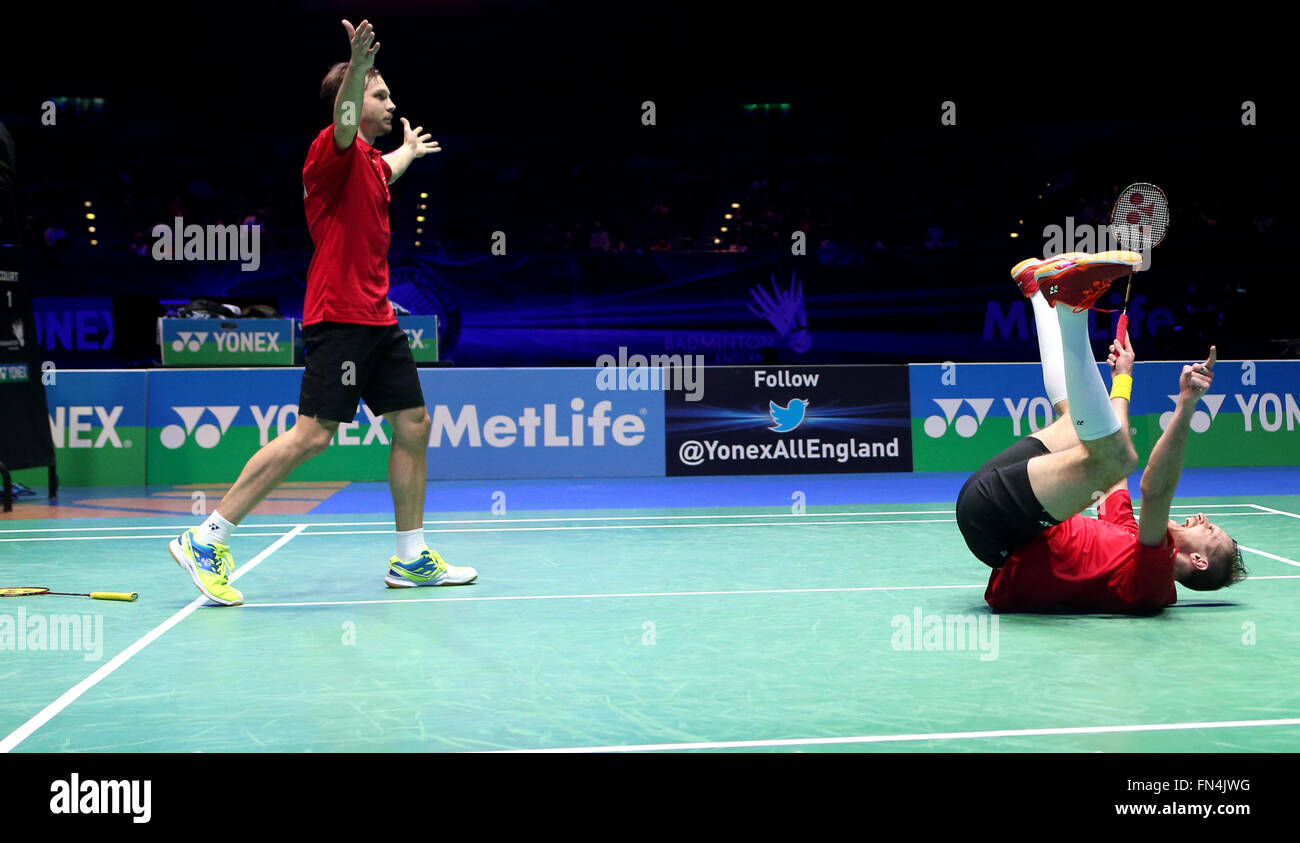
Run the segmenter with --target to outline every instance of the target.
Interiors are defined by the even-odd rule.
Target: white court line
[[[773,523],[707,524],[604,525],[569,526],[551,527],[504,527],[477,529],[469,528],[444,529],[431,532],[436,534],[486,532],[490,533],[532,531],[575,531],[708,528],[720,529],[727,528],[816,526],[835,525],[907,524],[922,523],[955,523],[955,519],[909,519],[898,520],[829,521],[825,522]],[[348,531],[316,531],[305,533],[309,536],[377,534],[390,534],[392,530],[352,530]]]
[[[1272,508],[1256,504],[1253,504],[1254,507],[1269,513],[1281,515],[1300,519],[1300,514],[1293,513]]]
[[[423,604],[427,602],[480,602],[500,600],[593,600],[600,597],[685,597],[739,595],[804,595],[808,593],[853,592],[924,591],[948,588],[988,588],[988,582],[972,585],[863,585],[859,587],[831,588],[757,588],[738,591],[684,592],[617,592],[606,595],[514,595],[498,597],[424,597],[394,598],[390,600],[324,600],[297,602],[275,602],[271,604],[243,604],[248,608],[282,608],[294,606],[369,606],[385,604]],[[1271,576],[1252,576],[1251,580],[1264,579],[1300,579],[1300,574],[1279,574]]]
[[[1300,567],[1300,562],[1242,545],[1238,543],[1238,547],[1243,550],[1262,556],[1282,562],[1293,566]]]
[[[494,754],[507,753],[513,754],[678,751],[697,749],[753,748],[768,747],[955,740],[1053,735],[1127,733],[1137,732],[1300,725],[1300,717],[1270,720],[1253,720],[1181,723],[976,731],[819,738],[706,742],[576,747],[535,749],[520,749],[488,751]]]
[[[955,519],[902,519],[898,520],[875,520],[776,522],[758,522],[723,524],[637,524],[537,527],[499,527],[438,529],[429,531],[436,534],[486,532],[605,530],[701,528],[783,527],[800,526],[891,524],[955,523]],[[173,538],[174,534],[160,535],[96,536],[73,536],[0,538],[0,542],[74,541],[145,539]],[[389,534],[391,529],[373,530],[314,530],[304,534],[308,536]],[[561,520],[566,519],[515,519],[498,522],[484,519],[453,522],[458,523],[493,524]],[[1242,515],[1271,515],[1264,512],[1209,512],[1206,517],[1220,517]],[[355,526],[369,523],[390,524],[394,522],[323,522],[318,526]],[[279,533],[239,533],[238,537],[261,537],[275,535]],[[825,516],[841,515],[841,513],[830,513]],[[274,526],[258,524],[253,527]],[[932,511],[917,514],[934,514]],[[784,517],[807,517],[790,515]],[[884,513],[862,513],[871,515]],[[734,517],[730,516],[708,516],[713,517]]]
[[[853,592],[987,588],[985,583],[973,585],[957,585],[823,588],[670,592],[634,593],[608,593],[549,595],[518,595],[512,596],[385,599],[346,601],[290,602],[270,603],[245,603],[244,607],[283,607],[361,605],[442,602],[465,602],[613,598],[703,596],[726,595],[806,593]]]
[[[486,532],[605,530],[720,528],[818,526],[835,525],[911,524],[956,523],[955,518],[937,519],[861,520],[809,522],[789,522],[714,524],[645,524],[536,527],[461,528],[430,530],[436,534]],[[392,530],[314,530],[304,535],[311,536],[381,534],[388,533]],[[1268,513],[1211,513],[1206,516],[1220,517],[1234,515],[1263,515]]]
[[[18,538],[0,538],[0,542],[28,542],[118,540],[176,539],[176,532],[156,535],[102,536],[69,536]],[[278,536],[282,534],[278,532],[266,532],[240,533],[238,537],[263,537]]]
[[[818,513],[771,513],[749,514],[683,515],[605,516],[537,518],[494,518],[425,520],[425,525],[450,524],[556,522],[658,520],[674,519],[679,520],[741,518],[816,518],[889,515],[954,515],[956,510],[911,510],[907,511],[853,511]],[[183,530],[191,528],[191,524],[113,527],[89,525],[85,527],[0,529],[0,534],[40,532],[66,532],[150,530]],[[382,521],[307,522],[306,527],[353,526],[381,526],[395,524],[391,519]],[[295,523],[258,523],[247,525],[251,528],[290,528],[299,525]],[[1255,504],[1215,504],[1212,508],[1265,508]],[[1171,509],[1204,509],[1204,505],[1171,505]],[[1256,514],[1252,513],[1215,513],[1221,515]],[[1271,511],[1277,514],[1288,514],[1275,510]]]
[[[816,518],[876,515],[954,515],[956,510],[918,510],[914,511],[854,511],[819,513],[773,513],[751,514],[615,516],[566,517],[544,518],[500,518],[494,517],[470,519],[427,520],[423,524],[455,524],[607,521],[658,520],[676,519],[680,520],[740,518],[790,518],[799,517]],[[0,530],[1,533],[38,532],[81,532],[91,530],[135,530],[172,529],[183,530],[192,527],[193,523],[186,525],[162,526],[102,527],[90,526],[71,528],[31,528],[8,530]],[[308,522],[306,527],[351,526],[375,526],[394,525],[394,520],[380,521]],[[292,527],[297,524],[266,524],[256,523],[247,526],[257,528]]]
[[[595,525],[544,527],[499,527],[442,529],[429,532],[437,534],[482,532],[493,533],[525,531],[577,531],[655,529],[777,527],[838,525],[937,523],[955,523],[955,519],[908,519],[904,520],[871,520],[853,521],[745,523],[729,524],[671,524]],[[38,542],[116,540],[174,538],[175,534],[152,536],[69,536],[22,538],[0,538],[0,542]],[[392,534],[392,529],[373,530],[322,530],[303,533],[306,537],[319,536],[348,535]],[[277,533],[240,533],[233,537],[280,535]]]
[[[7,753],[90,689],[151,643],[180,622],[208,600],[205,596],[200,596],[147,633],[94,672],[67,691],[0,741],[0,754]],[[232,575],[229,581],[233,582],[252,569],[303,530],[306,526],[300,525],[283,535]]]

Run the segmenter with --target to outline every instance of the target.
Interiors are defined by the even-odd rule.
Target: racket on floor
[[[0,589],[0,597],[27,597],[45,595],[89,597],[95,599],[111,600],[133,602],[138,599],[138,592],[108,592],[74,593],[55,592],[43,587],[9,587]]]
[[[1165,239],[1169,223],[1169,211],[1167,198],[1161,189],[1151,183],[1135,183],[1124,189],[1113,208],[1111,222],[1112,230],[1117,241],[1125,249],[1145,254]],[[1122,313],[1117,325],[1117,341],[1122,347],[1128,324],[1127,309],[1131,293],[1132,271],[1130,271]]]

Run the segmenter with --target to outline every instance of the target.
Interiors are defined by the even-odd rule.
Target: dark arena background
[[[1089,790],[1072,800],[1041,784],[1040,803],[1085,823],[1126,813],[1211,813],[1215,828],[1236,827],[1274,793],[1254,759],[1300,747],[1300,632],[1292,618],[1300,569],[1300,330],[1292,281],[1293,96],[1256,50],[1241,60],[1204,48],[1139,45],[1115,25],[1056,24],[975,36],[989,21],[936,11],[933,22],[896,24],[842,7],[301,0],[297,2],[24,11],[7,37],[20,55],[0,90],[0,295],[1,586],[138,593],[133,602],[50,595],[0,601],[0,776],[30,790],[33,814],[58,825],[50,783],[67,777],[153,780],[153,822],[189,816],[174,780],[232,774],[310,782],[350,774],[356,752],[386,768],[402,753],[764,753],[840,753],[835,767],[774,768],[771,775],[861,776],[867,753],[895,753],[920,770],[927,753],[978,753],[988,767],[969,780],[1002,779],[1043,753],[1058,779],[1083,764]],[[1140,465],[1127,484],[1140,513],[1142,472],[1174,413],[1181,367],[1218,350],[1214,384],[1193,411],[1172,520],[1204,514],[1237,540],[1250,576],[1227,592],[1177,591],[1177,603],[1148,615],[1077,611],[996,614],[982,598],[990,573],[962,541],[953,505],[971,471],[1055,417],[1043,387],[1035,312],[1009,275],[1021,259],[1118,249],[1108,224],[1115,199],[1132,182],[1154,182],[1169,197],[1170,232],[1132,279],[1128,329],[1136,356],[1129,424]],[[414,356],[431,423],[424,524],[430,547],[480,573],[472,587],[388,590],[380,580],[395,526],[388,482],[391,423],[363,404],[324,449],[261,502],[230,540],[243,606],[218,608],[169,559],[167,543],[214,511],[253,454],[295,426],[304,361],[304,300],[314,248],[304,214],[303,161],[333,112],[318,92],[326,69],[350,55],[342,20],[373,22],[396,112],[439,142],[390,187],[389,293]],[[1122,278],[1095,305],[1088,334],[1102,377],[1127,288]],[[933,780],[922,795],[881,774],[880,792],[899,800],[970,799]],[[466,770],[529,790],[518,766],[477,756]],[[385,155],[402,144],[401,123],[374,144]],[[564,767],[599,788],[601,773]],[[633,780],[664,767],[622,767]]]

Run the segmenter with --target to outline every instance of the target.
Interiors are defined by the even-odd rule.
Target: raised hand
[[[1126,330],[1110,346],[1107,362],[1111,370],[1112,379],[1118,374],[1132,375],[1132,371],[1135,358],[1135,354],[1128,334]]]
[[[401,121],[404,128],[404,145],[410,149],[416,158],[422,157],[426,154],[440,152],[439,142],[431,140],[431,135],[427,133],[421,134],[423,130],[422,126],[412,129],[407,119],[403,117]]]
[[[375,34],[373,26],[364,19],[356,29],[345,18],[342,22],[348,35],[351,52],[351,64],[359,70],[367,70],[374,65],[374,58],[380,47],[379,43],[375,41]]]
[[[1213,378],[1213,368],[1217,358],[1217,349],[1212,345],[1209,355],[1203,363],[1195,365],[1185,365],[1182,370],[1179,381],[1180,389],[1180,399],[1196,401],[1210,388]]]

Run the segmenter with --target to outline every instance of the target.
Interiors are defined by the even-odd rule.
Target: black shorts
[[[1042,441],[1031,436],[1019,441],[991,459],[968,479],[958,496],[956,507],[956,521],[971,552],[984,563],[994,568],[1000,567],[1010,553],[1030,542],[1047,529],[1059,523],[1044,510],[1030,487],[1027,465],[1031,458],[1051,452]]]
[[[299,414],[325,420],[351,422],[358,411],[358,399],[364,399],[371,412],[378,416],[388,412],[425,406],[415,364],[406,335],[397,325],[375,326],[320,321],[303,327],[306,360],[299,400]]]

